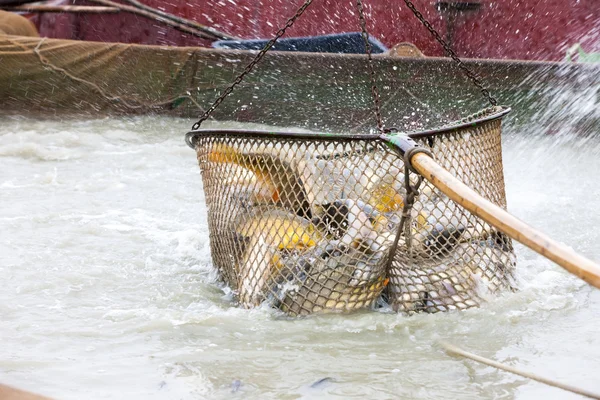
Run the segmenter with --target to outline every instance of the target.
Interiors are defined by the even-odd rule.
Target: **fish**
[[[215,144],[206,157],[208,162],[231,164],[246,169],[253,174],[253,179],[237,179],[238,192],[249,192],[244,198],[254,200],[256,204],[274,204],[307,218],[324,214],[328,205],[337,200],[356,199],[364,201],[380,212],[386,213],[402,210],[405,202],[402,194],[403,186],[398,184],[393,174],[398,168],[392,168],[380,179],[369,178],[367,173],[357,165],[351,168],[342,160],[327,160],[319,158],[309,150],[299,156],[291,156],[281,149],[255,149],[247,152],[226,144]],[[240,186],[247,186],[247,190],[240,190]],[[372,166],[368,166],[369,171],[374,172]]]
[[[311,208],[307,198],[306,190],[296,167],[292,161],[283,159],[276,149],[258,149],[247,152],[226,144],[219,143],[214,145],[206,157],[207,161],[219,164],[232,164],[250,171],[254,175],[255,181],[250,183],[259,187],[258,192],[262,193],[267,192],[266,197],[264,194],[255,198],[259,203],[276,205],[289,210],[300,216],[311,217]]]
[[[460,243],[444,258],[434,258],[427,260],[420,260],[416,265],[396,257],[389,273],[390,282],[386,290],[386,296],[395,311],[410,314],[421,312],[434,313],[442,311],[461,310],[479,306],[487,294],[496,293],[503,289],[515,290],[514,278],[515,260],[513,251],[491,240],[476,240]]]
[[[387,174],[377,181],[369,191],[369,195],[366,203],[372,206],[378,211],[382,213],[386,213],[400,211],[404,208],[404,197],[395,186],[397,182],[393,176]]]
[[[313,217],[323,216],[327,211],[327,207],[335,201],[340,199],[359,198],[365,193],[368,182],[362,171],[357,168],[348,168],[344,163],[339,160],[334,161],[330,160],[317,159],[313,157],[308,158],[297,161],[297,168],[304,184],[305,191],[311,207],[311,212]]]
[[[372,210],[365,207],[364,203],[357,200],[349,199],[340,199],[324,207],[326,211],[324,215],[317,223],[326,226],[328,231],[338,238],[340,243],[345,246],[360,249],[375,251],[379,250],[380,246],[378,242],[378,232],[376,232],[367,212],[372,212]]]
[[[370,253],[387,251],[395,240],[401,220],[401,214],[393,213],[383,213],[361,200],[344,199],[335,201],[325,207],[326,211],[325,215],[319,219],[315,220],[316,224],[322,226],[344,245]],[[407,232],[403,232],[396,251],[404,252],[408,257],[432,258],[445,256],[459,243],[465,228],[461,225],[455,226],[450,224],[446,226],[436,222],[422,211],[411,210],[410,235],[407,237]]]
[[[265,300],[265,292],[268,287],[268,282],[273,279],[282,266],[282,260],[285,251],[302,251],[315,246],[324,237],[311,222],[296,215],[279,209],[269,209],[249,216],[244,216],[236,227],[236,233],[248,240],[239,268],[238,291],[238,297],[243,307],[250,308],[257,306]]]
[[[261,181],[255,176],[246,176],[230,183],[231,190],[230,191],[232,198],[249,209],[261,205],[276,204],[279,200],[278,189],[266,182]]]
[[[397,160],[386,160],[384,169],[383,176],[381,167],[373,171],[375,175],[370,180],[364,200],[378,211],[384,213],[396,213],[402,211],[405,205],[406,191],[404,173],[404,166],[400,167],[396,166]],[[431,188],[427,185],[422,185],[419,189],[420,200],[428,200],[431,193]],[[413,187],[416,185],[418,178],[416,174],[410,174],[409,179],[410,183]]]
[[[424,184],[420,189],[419,194],[410,210],[409,231],[403,233],[399,244],[398,251],[410,251],[411,256],[426,257],[445,256],[460,240],[465,230],[466,222],[461,217],[464,213],[448,205],[450,201],[432,189],[430,185]],[[404,181],[400,182],[398,177],[403,177],[404,170],[391,165],[384,175],[373,182],[368,191],[367,201],[361,207],[371,221],[373,230],[383,237],[384,242],[397,234],[404,210],[406,190],[404,186]],[[416,184],[416,177],[411,175],[411,184]]]
[[[461,249],[463,251],[455,256],[458,259],[462,259],[475,273],[484,285],[487,291],[491,293],[495,293],[502,289],[514,290],[516,286],[514,276],[514,272],[516,265],[516,258],[511,243],[505,235],[499,232],[493,232],[486,240],[476,240],[469,243],[470,244]]]
[[[372,307],[389,281],[385,272],[386,258],[381,253],[367,256],[361,251],[351,248],[347,248],[338,241],[334,240],[311,250],[312,254],[308,253],[285,260],[287,270],[293,273],[285,281],[278,284],[278,307],[289,315],[293,316],[332,312],[348,312]]]
[[[376,212],[371,212],[369,215],[373,223],[374,230],[379,233],[392,232],[397,232],[401,219],[401,213],[388,213],[384,214]],[[411,231],[413,235],[421,231],[430,227],[427,215],[422,211],[411,210]]]
[[[417,257],[426,258],[443,258],[452,252],[454,248],[458,245],[465,230],[464,226],[447,226],[437,223],[414,233],[411,239],[414,251],[413,255]]]
[[[245,308],[250,308],[255,307],[261,304],[265,298],[264,291],[266,283],[272,274],[278,269],[280,257],[275,249],[262,236],[252,237],[248,244],[242,260],[239,272],[240,276],[238,279],[238,298],[241,305]]]
[[[335,383],[336,381],[337,380],[331,377],[324,377],[312,383],[309,387],[312,388],[322,388],[326,386],[330,383]]]
[[[252,215],[243,217],[237,226],[236,232],[245,237],[263,237],[266,242],[280,249],[291,249],[315,246],[316,242],[320,241],[323,236],[317,227],[309,220],[298,216],[284,210],[276,209],[267,209],[263,212],[259,212]]]
[[[326,225],[328,230],[338,237],[342,245],[370,252],[385,251],[390,247],[398,233],[401,218],[398,214],[390,213],[383,213],[361,200],[344,199],[335,201],[327,207],[326,218],[318,222]],[[412,218],[409,238],[406,238],[406,232],[401,236],[402,242],[396,251],[411,251],[411,255],[430,258],[442,256],[448,253],[459,241],[464,230],[463,226],[444,226],[438,223],[431,223],[423,211],[412,210]]]

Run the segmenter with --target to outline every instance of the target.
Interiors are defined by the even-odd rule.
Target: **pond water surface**
[[[475,399],[575,399],[580,397],[447,354],[436,344],[443,339],[473,352],[536,373],[600,393],[600,292],[522,247],[517,246],[519,292],[501,295],[479,309],[445,314],[406,316],[376,312],[319,316],[289,321],[270,309],[241,310],[234,306],[229,291],[219,285],[211,265],[206,211],[196,155],[182,140],[190,124],[188,120],[148,117],[63,122],[1,117],[0,124],[0,382],[61,399],[340,398]],[[504,133],[504,155],[509,211],[594,260],[600,260],[600,139],[571,136],[542,136],[525,129]]]

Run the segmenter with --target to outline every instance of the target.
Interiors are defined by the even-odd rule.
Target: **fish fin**
[[[274,202],[278,202],[280,199],[280,194],[278,189],[274,187],[271,196],[271,200]]]

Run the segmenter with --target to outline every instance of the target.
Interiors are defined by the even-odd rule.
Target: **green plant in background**
[[[578,43],[568,49],[566,53],[566,61],[569,62],[594,63],[600,63],[600,53],[594,52],[586,53],[583,49],[581,45]],[[576,59],[577,60],[573,59],[576,54]]]

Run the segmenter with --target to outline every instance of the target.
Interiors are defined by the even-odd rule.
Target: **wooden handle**
[[[426,179],[451,199],[472,213],[498,229],[502,232],[564,268],[595,287],[600,288],[600,266],[594,262],[580,255],[565,245],[557,242],[523,222],[506,211],[487,200],[463,183],[442,167],[429,156],[423,153],[416,153],[411,159],[412,166]]]
[[[458,355],[489,366],[515,374],[527,378],[552,386],[568,391],[587,397],[600,400],[600,395],[574,386],[561,383],[544,377],[520,370],[514,367],[500,363],[490,359],[482,357],[464,350],[453,345],[441,341],[440,345],[451,355]]]
[[[0,384],[0,399],[5,400],[50,400],[50,398],[38,395],[18,389]]]

